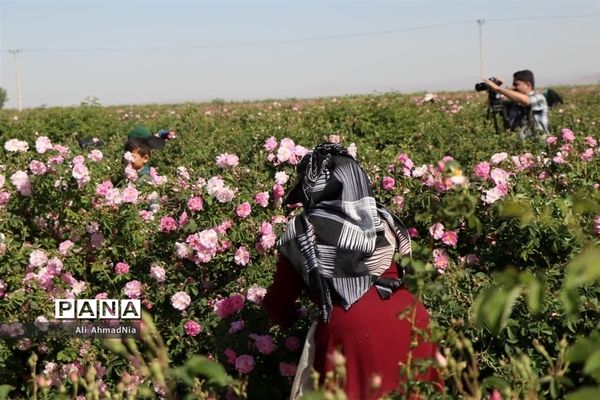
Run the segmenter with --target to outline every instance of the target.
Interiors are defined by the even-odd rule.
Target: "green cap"
[[[147,142],[149,146],[153,149],[162,149],[165,144],[165,139],[154,136],[149,129],[143,126],[135,126],[128,134],[128,140],[136,138],[141,139]]]
[[[128,134],[128,139],[136,138],[147,139],[153,137],[152,133],[151,132],[148,128],[141,126],[135,126]]]

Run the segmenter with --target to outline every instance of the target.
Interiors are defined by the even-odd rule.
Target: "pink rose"
[[[268,206],[269,197],[269,193],[267,192],[260,192],[255,195],[255,202],[264,208]]]
[[[127,263],[123,262],[118,262],[115,266],[115,273],[120,275],[121,274],[125,274],[129,272],[130,267]]]
[[[600,215],[596,215],[594,219],[594,227],[593,231],[596,236],[600,236]]]
[[[247,374],[251,372],[254,368],[255,362],[254,364],[254,359],[251,355],[247,355],[245,354],[236,358],[235,363],[235,367],[239,372],[243,374]]]
[[[594,149],[592,148],[588,148],[580,155],[581,160],[586,161],[590,161],[593,159],[594,153]]]
[[[29,164],[29,168],[33,175],[40,176],[45,174],[47,170],[47,168],[45,164],[44,163],[37,160],[32,160]]]
[[[420,236],[419,232],[418,231],[415,227],[409,227],[407,230],[410,238],[419,238]]]
[[[442,243],[452,247],[456,247],[458,238],[457,235],[458,234],[454,231],[445,231],[441,239]]]
[[[152,265],[150,269],[150,276],[155,280],[160,283],[164,282],[166,279],[166,274],[164,268],[161,267],[157,265]]]
[[[165,216],[161,218],[159,228],[161,232],[166,233],[172,232],[177,230],[177,223],[174,218],[173,218],[169,216]]]
[[[136,280],[128,282],[125,286],[125,293],[129,298],[136,299],[140,297],[141,293],[141,283]]]
[[[436,223],[430,227],[429,231],[432,237],[436,240],[438,240],[442,238],[444,233],[444,228],[443,224],[439,223]]]
[[[214,308],[216,315],[220,318],[225,318],[237,312],[243,308],[244,304],[244,297],[238,294],[234,294],[228,298],[219,300],[214,304]]]
[[[548,136],[546,139],[546,143],[550,145],[552,145],[556,143],[557,141],[557,137],[555,136]]]
[[[293,377],[296,375],[297,367],[295,364],[290,363],[280,362],[279,365],[279,370],[282,376],[287,377]]]
[[[59,244],[59,252],[62,256],[66,256],[71,248],[75,245],[74,244],[71,240],[65,240]]]
[[[434,249],[433,251],[434,265],[435,268],[438,272],[439,273],[443,274],[448,265],[448,256],[445,250],[441,249]]]
[[[597,142],[596,139],[590,136],[586,136],[584,140],[586,144],[590,147],[594,148],[597,146]]]
[[[241,265],[243,266],[247,265],[249,261],[250,255],[249,251],[244,246],[240,246],[235,253],[234,258],[234,260],[237,265]]]
[[[238,217],[243,218],[245,218],[250,215],[251,211],[251,205],[247,202],[245,202],[241,204],[236,208],[236,213]]]
[[[248,289],[246,298],[251,302],[257,304],[261,304],[264,297],[266,293],[266,289],[257,285],[253,285]]]
[[[231,322],[230,327],[228,332],[231,334],[235,333],[245,328],[245,322],[242,320],[238,320],[236,321]]]
[[[54,147],[53,146],[49,138],[45,136],[41,136],[36,139],[36,144],[35,142],[36,150],[37,152],[41,154],[45,153],[46,151],[50,150]]]
[[[181,311],[185,310],[191,303],[191,299],[189,295],[182,291],[180,291],[176,293],[171,297],[171,303],[174,308]]]
[[[274,184],[272,190],[274,199],[277,200],[283,198],[285,191],[284,187],[282,185],[278,184]]]
[[[575,136],[571,129],[565,128],[561,130],[562,136],[562,140],[569,143],[575,140]]]
[[[277,146],[278,145],[277,141],[275,137],[272,136],[266,140],[264,146],[264,147],[268,152],[272,152]]]
[[[484,179],[485,180],[487,180],[489,176],[490,168],[490,164],[485,161],[480,163],[475,166],[474,171],[475,175]]]
[[[202,332],[202,326],[198,323],[196,321],[190,320],[185,323],[184,328],[187,335],[192,337],[196,336],[200,333]]]
[[[190,210],[195,212],[200,211],[203,209],[203,199],[200,197],[194,196],[189,199],[187,205]]]
[[[262,335],[252,334],[248,336],[253,339],[254,339],[255,343],[254,344],[258,351],[262,354],[269,354],[273,352],[276,348],[273,338],[269,335]]]
[[[382,180],[382,185],[383,189],[388,191],[393,190],[395,185],[395,181],[394,178],[387,176],[385,176]]]
[[[287,337],[285,341],[285,346],[288,350],[292,351],[296,351],[300,346],[300,343],[298,338],[294,336],[289,336],[291,337]]]
[[[227,358],[227,362],[231,364],[235,364],[237,356],[236,355],[235,351],[229,348],[228,348],[226,349],[225,349],[224,353]]]

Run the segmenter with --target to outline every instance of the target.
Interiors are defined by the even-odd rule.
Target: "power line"
[[[411,27],[377,31],[371,31],[355,33],[310,37],[263,41],[259,41],[201,45],[179,46],[140,47],[124,48],[36,48],[22,49],[23,51],[32,52],[141,52],[164,51],[177,51],[216,48],[228,48],[283,44],[329,40],[372,36],[426,30],[462,25],[471,24],[479,20],[466,20],[445,23],[433,24]],[[484,20],[487,22],[508,22],[533,21],[559,19],[568,19],[600,16],[600,12],[595,13],[577,14],[557,16],[524,17],[506,18],[494,18]],[[10,51],[3,48],[2,52]]]

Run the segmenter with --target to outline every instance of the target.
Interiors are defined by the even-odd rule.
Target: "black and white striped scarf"
[[[286,199],[287,204],[300,200],[304,206],[304,212],[290,220],[284,233],[277,243],[278,248],[300,274],[307,286],[320,296],[323,320],[328,322],[332,306],[330,289],[339,296],[342,306],[346,309],[363,296],[371,286],[375,285],[381,297],[386,299],[401,285],[403,274],[397,280],[379,277],[389,267],[395,250],[402,255],[411,255],[410,236],[401,221],[375,201],[369,180],[354,158],[341,146],[329,143],[318,146],[304,157],[298,168],[299,180]]]

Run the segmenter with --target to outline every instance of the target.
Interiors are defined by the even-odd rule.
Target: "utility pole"
[[[479,29],[479,43],[480,63],[480,79],[485,79],[484,72],[483,50],[483,42],[482,31],[482,27],[486,20],[482,19],[478,19],[477,21]]]
[[[18,101],[18,110],[22,112],[22,98],[21,94],[20,71],[18,55],[21,54],[22,50],[20,49],[15,49],[13,50],[9,50],[9,53],[13,55],[15,64],[16,78],[17,95]]]

